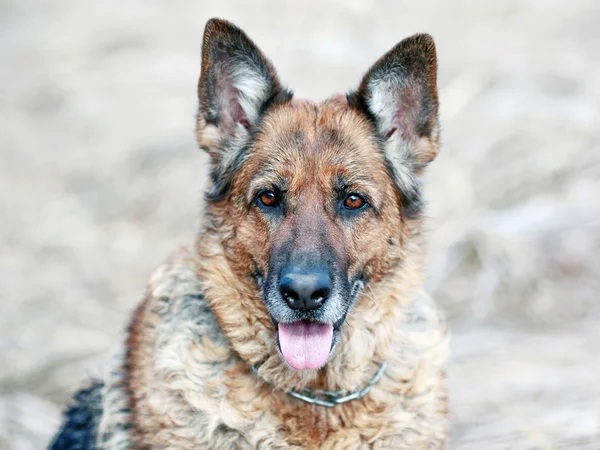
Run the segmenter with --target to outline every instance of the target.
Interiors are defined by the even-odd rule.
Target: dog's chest
[[[221,396],[209,398],[209,394],[186,394],[186,400],[173,396],[169,398],[163,397],[153,407],[155,412],[154,423],[148,423],[145,430],[152,430],[145,436],[144,441],[152,444],[152,448],[273,449],[368,449],[374,448],[407,449],[428,449],[441,448],[442,438],[445,431],[445,420],[438,414],[421,410],[416,414],[399,406],[383,408],[368,401],[338,406],[332,409],[305,404],[282,393],[267,392],[263,389],[239,393],[242,381],[229,378],[225,383],[232,388],[236,384],[237,389]],[[439,404],[439,400],[432,398],[423,401]]]
[[[153,386],[139,397],[136,407],[138,414],[137,418],[143,441],[151,444],[152,448],[273,449],[363,449],[371,448],[422,449],[438,448],[445,433],[445,400],[439,379],[429,379],[419,392],[415,390],[410,396],[406,395],[407,387],[385,378],[364,398],[331,408],[308,404],[272,387],[254,374],[218,338],[211,338],[208,333],[199,341],[197,335],[180,324],[172,338],[163,340],[149,371],[147,386]]]

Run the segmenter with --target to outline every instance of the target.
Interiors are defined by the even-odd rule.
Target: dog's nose
[[[308,311],[320,308],[325,302],[329,296],[331,291],[331,278],[327,270],[318,269],[307,271],[295,271],[286,267],[282,272],[280,280],[280,291],[283,298],[292,309]]]

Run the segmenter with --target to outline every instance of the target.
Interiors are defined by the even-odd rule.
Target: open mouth
[[[334,296],[321,308],[314,310],[295,310],[282,301],[280,296],[273,298],[266,293],[263,294],[272,321],[276,331],[277,345],[281,357],[287,362],[288,366],[296,370],[314,370],[322,368],[327,362],[339,339],[342,328],[358,294],[364,285],[361,277],[353,283],[352,288],[348,294],[343,290]]]
[[[278,328],[278,338],[281,351],[287,363],[293,368],[298,370],[307,369],[318,369],[326,363],[333,344],[333,337],[334,327],[332,324],[304,321],[299,321],[290,323],[279,323]]]

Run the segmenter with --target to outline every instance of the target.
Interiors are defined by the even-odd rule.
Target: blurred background
[[[59,423],[61,410],[81,381],[100,374],[109,349],[116,344],[134,306],[140,299],[149,273],[177,246],[192,243],[198,222],[207,161],[193,141],[201,37],[205,21],[212,16],[226,17],[243,28],[275,63],[282,80],[299,94],[316,100],[355,87],[370,64],[401,39],[420,30],[431,33],[437,41],[444,150],[427,175],[431,251],[428,287],[448,316],[453,335],[449,379],[453,428],[452,449],[600,449],[600,94],[600,3],[596,0],[546,1],[386,1],[358,0],[164,1],[0,0],[0,449],[40,449],[46,446]]]

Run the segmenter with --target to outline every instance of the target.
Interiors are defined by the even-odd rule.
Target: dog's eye
[[[350,193],[345,198],[343,203],[345,208],[349,209],[354,210],[358,209],[362,207],[366,204],[366,200],[360,194],[354,193]]]
[[[267,190],[260,193],[258,197],[260,204],[264,206],[269,208],[273,208],[279,205],[280,200],[279,195],[275,192],[271,190]]]

